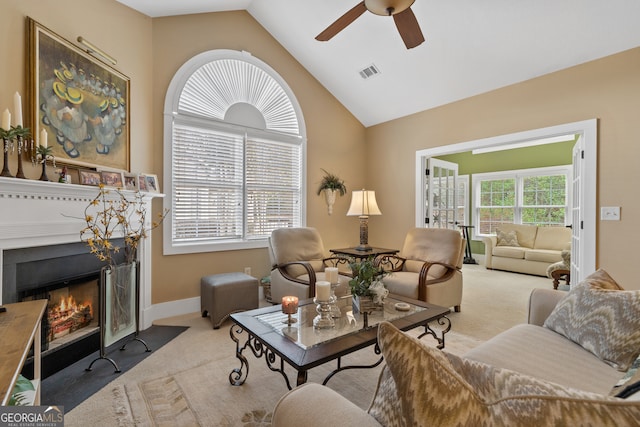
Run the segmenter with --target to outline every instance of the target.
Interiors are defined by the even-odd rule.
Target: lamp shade
[[[360,216],[381,215],[381,212],[376,202],[375,191],[368,191],[363,189],[363,190],[352,191],[351,203],[346,216]]]

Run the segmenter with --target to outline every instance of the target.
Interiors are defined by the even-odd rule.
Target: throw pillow
[[[544,326],[564,336],[592,353],[609,365],[621,371],[626,371],[640,352],[640,291],[623,291],[617,283],[603,270],[598,270],[576,286],[559,302],[545,321]]]
[[[515,230],[507,231],[502,231],[497,228],[497,246],[520,246],[518,242],[517,234]]]
[[[496,368],[480,362],[463,359],[428,346],[420,341],[403,333],[387,321],[379,324],[378,341],[396,386],[402,419],[395,419],[391,425],[402,426],[432,425],[437,426],[497,426],[594,425],[602,426],[635,425],[640,416],[640,407],[637,403],[568,388],[505,369]]]
[[[640,355],[634,362],[623,378],[618,381],[610,393],[610,396],[625,398],[627,398],[637,393],[640,389]]]

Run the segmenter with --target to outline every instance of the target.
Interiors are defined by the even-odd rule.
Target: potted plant
[[[365,260],[358,262],[354,261],[349,264],[352,271],[352,278],[349,282],[349,284],[353,300],[353,306],[354,310],[362,313],[369,312],[382,307],[384,300],[389,292],[383,284],[382,279],[387,273],[378,265],[376,265],[374,257],[370,257]]]
[[[337,192],[341,197],[345,195],[347,190],[343,180],[336,175],[326,171],[325,169],[321,169],[325,174],[318,188],[317,195],[319,195],[324,191],[325,198],[328,208],[328,214],[331,215],[333,210],[333,205],[335,202]]]

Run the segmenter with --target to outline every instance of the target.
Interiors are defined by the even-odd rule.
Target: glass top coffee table
[[[232,385],[241,385],[246,381],[249,370],[249,364],[244,352],[251,351],[256,358],[264,357],[270,370],[282,373],[288,388],[292,388],[284,367],[285,362],[297,371],[296,386],[307,382],[307,370],[333,360],[337,360],[337,368],[326,377],[323,384],[327,383],[332,376],[345,369],[373,368],[382,362],[382,357],[374,365],[360,366],[341,366],[341,357],[374,344],[375,354],[381,354],[377,344],[377,327],[380,322],[387,321],[404,331],[419,327],[424,327],[424,331],[419,337],[429,334],[438,341],[438,348],[444,348],[444,337],[451,327],[450,320],[445,316],[451,311],[447,308],[390,294],[385,300],[384,309],[374,311],[366,316],[352,311],[352,301],[350,296],[339,298],[336,303],[342,315],[335,319],[335,327],[328,329],[317,329],[313,327],[313,319],[317,315],[316,306],[311,299],[301,302],[296,314],[292,316],[297,321],[289,325],[287,321],[288,316],[282,313],[282,306],[278,305],[232,314],[233,325],[230,330],[231,339],[236,343],[236,356],[240,361],[241,366],[232,370],[228,378]],[[429,327],[429,323],[435,321],[444,328],[439,333]],[[405,310],[397,309],[397,305]]]

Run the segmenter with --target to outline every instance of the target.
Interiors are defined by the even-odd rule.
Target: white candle
[[[10,113],[8,109],[5,109],[2,115],[2,128],[6,131],[10,130],[11,113]]]
[[[322,302],[328,301],[330,300],[330,296],[331,286],[330,282],[326,281],[317,281],[316,284],[316,299],[319,301],[324,301]]]
[[[22,116],[22,106],[21,97],[20,95],[17,91],[14,95],[14,126],[18,126],[22,127],[23,123]]]
[[[325,271],[326,280],[330,282],[331,285],[336,285],[338,282],[338,268],[334,267],[327,267],[326,266]]]
[[[48,135],[45,129],[43,127],[40,132],[40,145],[41,145],[46,148],[48,143]]]

